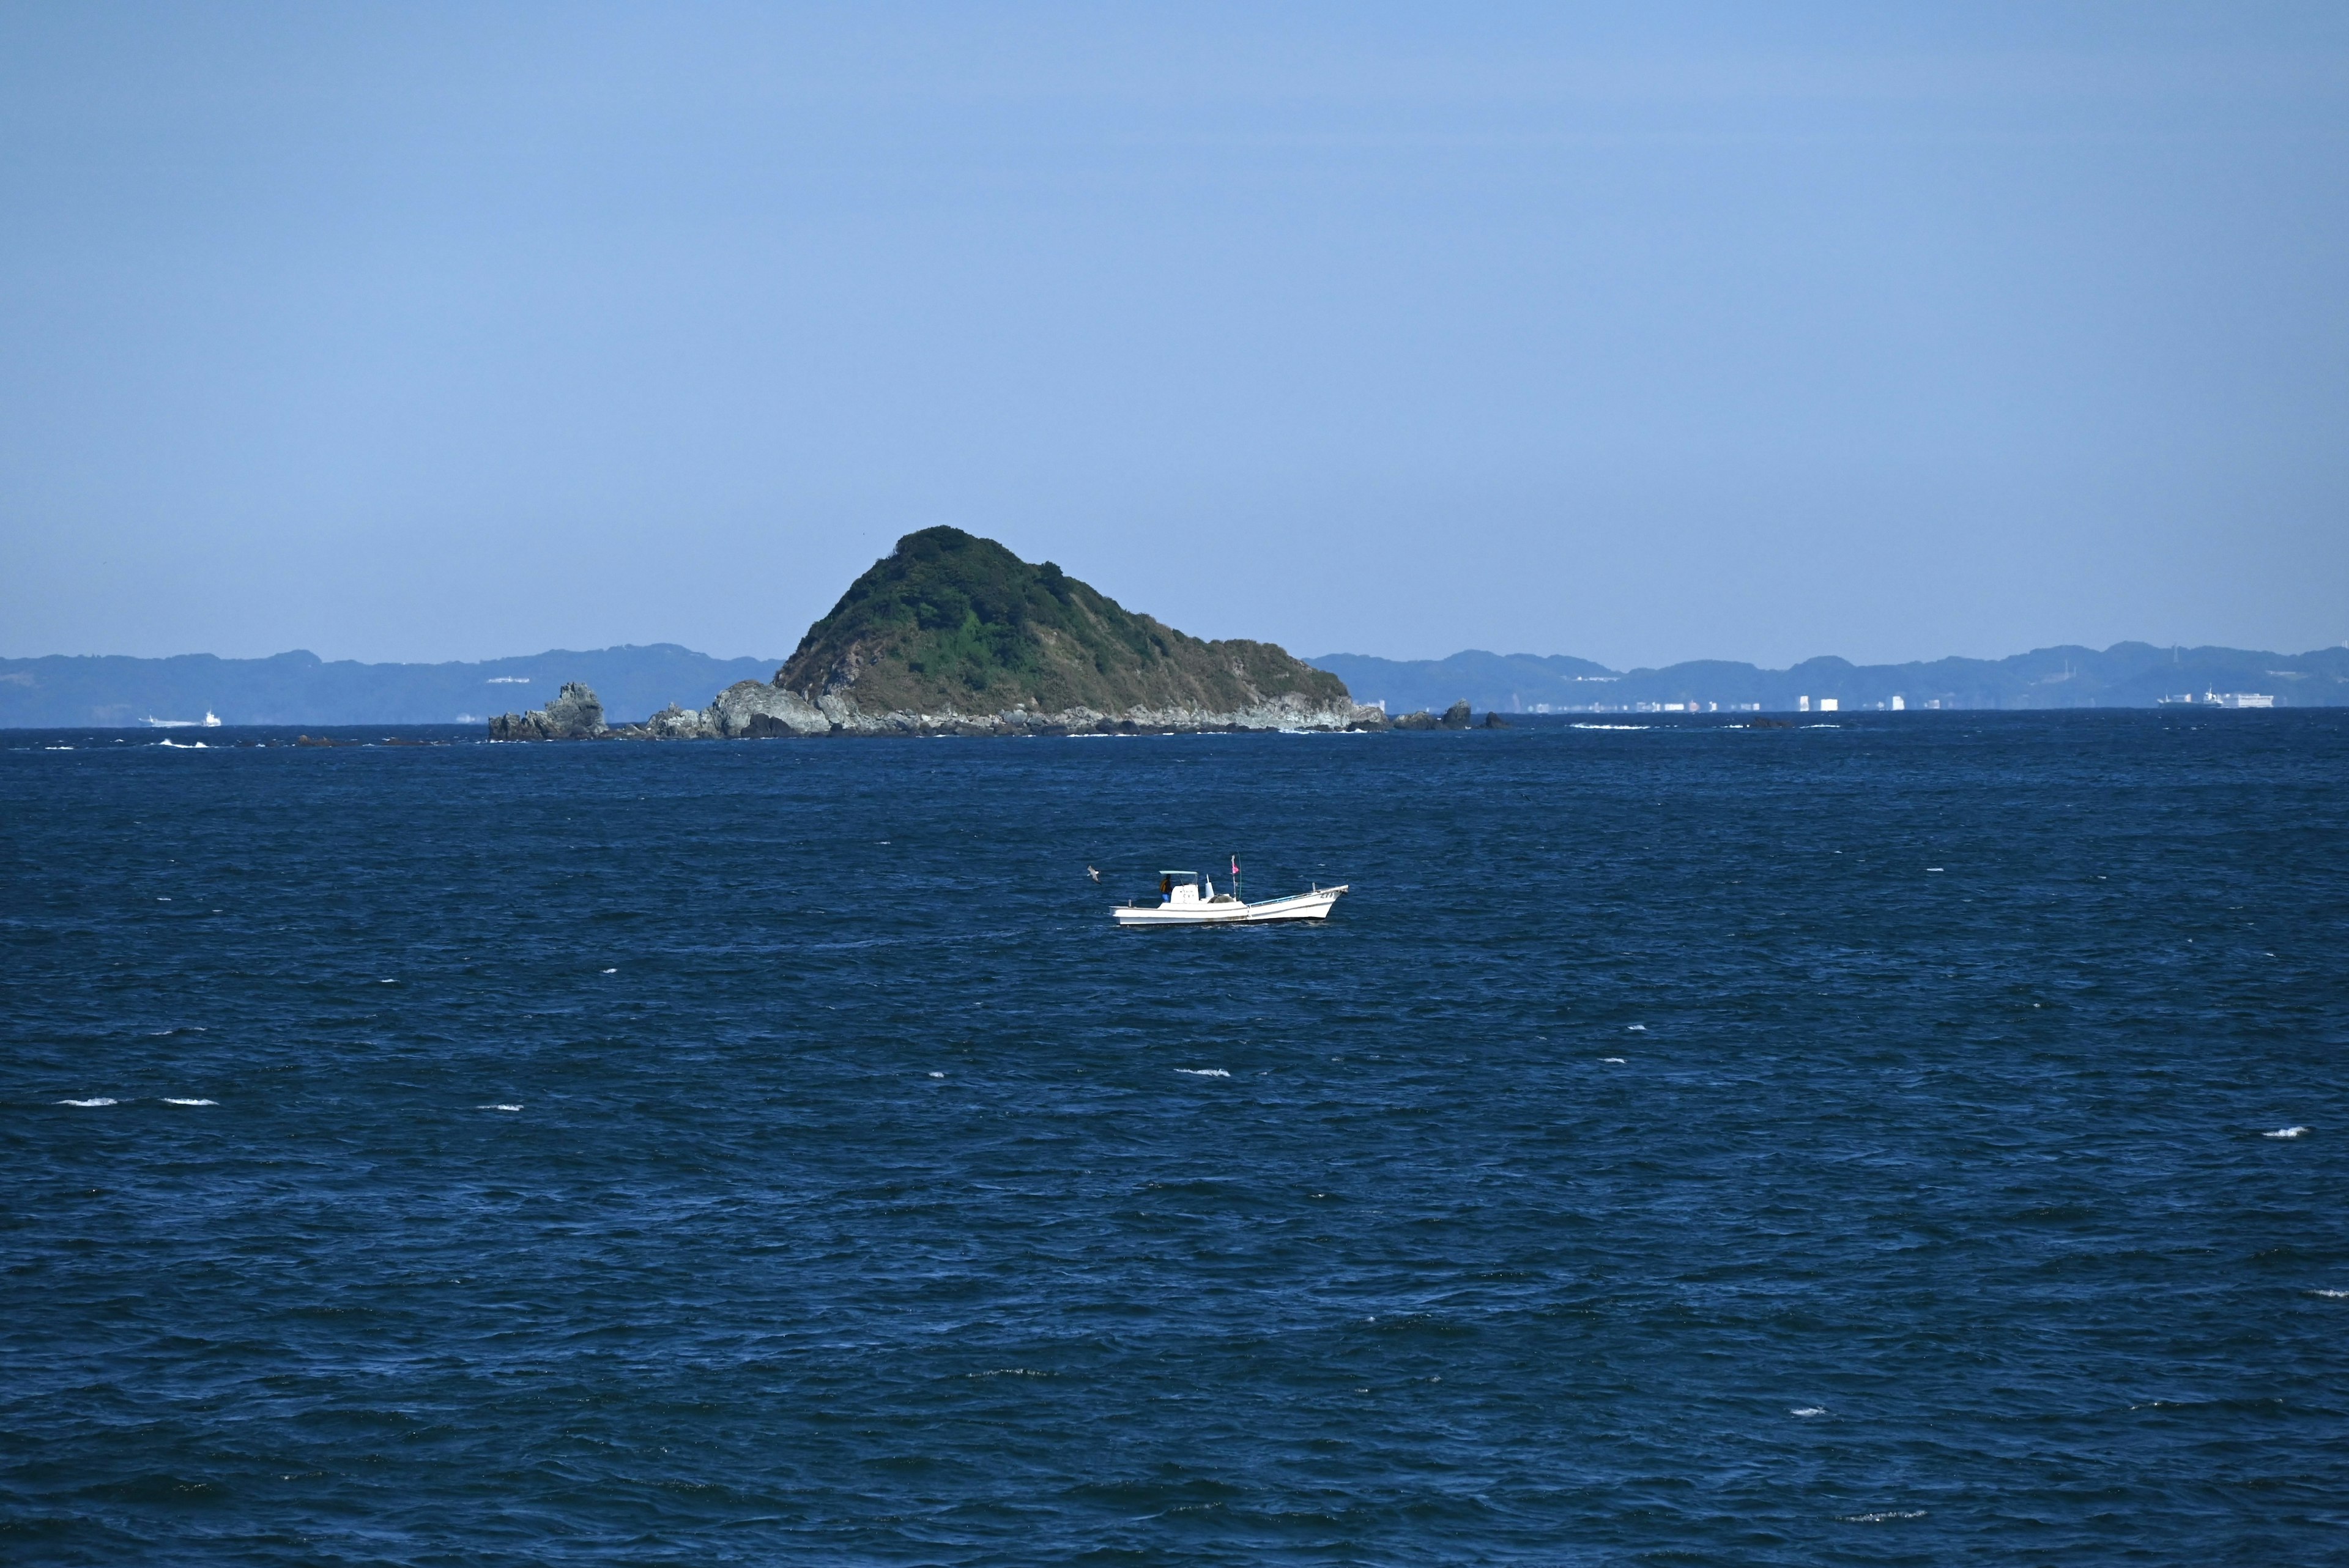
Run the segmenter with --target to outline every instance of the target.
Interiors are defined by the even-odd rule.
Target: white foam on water
[[[1638,724],[1611,724],[1578,722],[1569,726],[1574,729],[1602,731],[1644,731],[1655,727],[1651,725]]]
[[[2304,1126],[2292,1126],[2266,1132],[2262,1136],[2270,1138],[2289,1139],[2298,1138],[2308,1133],[2311,1129]]]
[[[65,1099],[55,1103],[59,1105],[84,1107],[93,1107],[110,1106],[119,1103],[114,1097],[93,1097],[83,1099]]]
[[[1940,874],[1944,872],[1944,868],[1940,867],[1929,867],[1924,869],[1929,873]]]
[[[606,975],[615,974],[618,971],[616,967],[605,969],[600,972]]]
[[[946,1073],[934,1071],[928,1074],[929,1077],[935,1079],[942,1079],[946,1077]]]
[[[1824,1407],[1795,1407],[1789,1413],[1799,1417],[1815,1417],[1827,1413]]]
[[[173,901],[169,896],[159,896],[155,901]]]
[[[1617,1056],[1612,1056],[1600,1059],[1602,1063],[1619,1064],[1627,1064],[1627,1059]]]
[[[168,1097],[163,1098],[163,1103],[175,1106],[208,1106],[217,1105],[218,1101],[209,1098]]]
[[[386,978],[378,981],[378,984],[390,985],[398,983],[398,980],[393,978]]]
[[[502,1112],[518,1112],[524,1107],[520,1104],[494,1103],[478,1106],[473,1108],[492,1110]]]
[[[53,745],[41,748],[47,751],[57,752],[68,752],[73,751],[75,747],[65,745]]]
[[[1647,1032],[1647,1027],[1642,1023],[1635,1023],[1626,1027],[1628,1032]]]
[[[1210,1069],[1174,1069],[1180,1074],[1217,1078],[1227,1078],[1231,1075],[1226,1070],[1216,1068]]]
[[[1927,1517],[1927,1511],[1919,1510],[1915,1511],[1885,1511],[1842,1517],[1845,1522],[1880,1522],[1897,1520],[1920,1519]]]
[[[2318,1289],[2311,1293],[2317,1296],[2329,1299],[2349,1299],[2349,1290]]]

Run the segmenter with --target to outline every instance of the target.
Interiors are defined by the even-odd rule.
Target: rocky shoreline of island
[[[1139,706],[1114,713],[1082,708],[1049,711],[1021,707],[997,712],[866,711],[851,698],[827,694],[812,701],[775,683],[743,681],[730,687],[704,710],[670,707],[640,722],[610,723],[595,693],[583,683],[570,682],[543,708],[492,719],[489,737],[494,741],[680,741],[812,738],[839,736],[993,737],[1294,732],[1454,731],[1506,727],[1498,715],[1487,714],[1479,727],[1464,700],[1441,715],[1423,711],[1392,717],[1375,706],[1306,700],[1292,694],[1225,712],[1187,707],[1155,709]]]

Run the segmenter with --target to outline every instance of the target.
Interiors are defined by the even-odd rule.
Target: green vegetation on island
[[[1050,563],[1029,564],[996,542],[943,525],[905,535],[892,553],[854,580],[830,613],[811,627],[775,683],[809,700],[849,692],[863,708],[931,713],[1190,709],[1229,713],[1288,695],[1330,706],[1349,703],[1341,678],[1312,668],[1273,644],[1240,639],[1204,641],[1130,610]]]

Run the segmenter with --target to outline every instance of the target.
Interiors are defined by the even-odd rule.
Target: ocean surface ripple
[[[8,1198],[0,1225],[0,1561],[49,1563],[1847,1563],[2341,1561],[2349,1539],[2349,714],[1847,714],[1834,727],[1755,732],[1710,722],[1408,736],[255,748],[264,732],[207,731],[203,751],[106,732],[0,734],[0,1118]],[[1351,883],[1327,927],[1123,933],[1106,912],[1172,866],[1222,872],[1237,852],[1252,897]]]

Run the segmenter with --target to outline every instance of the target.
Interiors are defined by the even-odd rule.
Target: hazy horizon
[[[2349,255],[2349,14],[2315,5],[1987,6],[1955,12],[1820,5],[1428,13],[1404,8],[617,9],[13,11],[0,16],[0,598],[7,652],[435,661],[665,641],[700,650],[791,645],[899,535],[944,522],[994,538],[1186,631],[1406,660],[1503,649],[1648,669],[1694,659],[1889,663],[2132,641],[2296,652],[2349,639],[2349,324],[2338,286]]]
[[[1352,649],[1301,649],[1282,645],[1288,652],[1308,662],[1336,659],[1364,659],[1393,663],[1441,663],[1464,657],[1579,660],[1600,665],[1622,673],[1710,662],[1751,665],[1766,672],[1780,672],[1820,659],[1839,659],[1867,669],[1955,659],[1992,662],[2076,649],[2104,655],[2124,647],[2147,647],[2187,652],[2228,652],[2301,658],[2349,647],[2349,640],[2306,648],[2251,648],[2219,643],[2168,643],[2142,639],[2120,639],[2106,644],[2045,642],[1989,653],[1947,652],[1904,659],[1861,660],[1831,651],[1817,652],[1775,663],[1706,656],[1667,659],[1652,663],[1619,665],[1569,651],[1464,646],[1442,654],[1399,656]],[[487,665],[537,659],[565,653],[585,655],[667,647],[719,662],[759,662],[781,666],[791,658],[790,652],[764,653],[720,652],[664,639],[655,642],[553,647],[448,659],[367,659],[325,654],[309,648],[279,649],[264,654],[223,654],[212,649],[183,649],[165,654],[0,652],[0,662],[19,663],[48,658],[119,658],[151,660],[186,658],[257,660],[306,654],[324,662],[427,666],[450,664]]]

